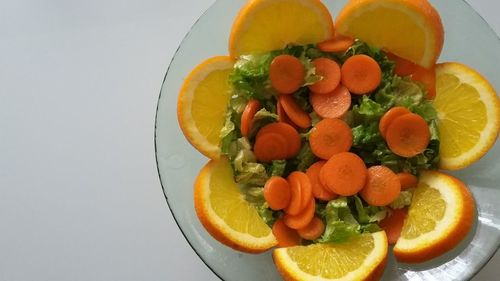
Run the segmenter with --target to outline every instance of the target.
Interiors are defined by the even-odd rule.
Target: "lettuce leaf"
[[[350,113],[350,125],[352,126],[353,138],[353,143],[352,150],[363,158],[367,165],[384,165],[396,172],[405,171],[416,175],[420,169],[436,169],[439,161],[439,138],[436,120],[437,114],[430,101],[425,98],[426,94],[425,89],[420,85],[408,79],[393,75],[386,79],[375,93],[369,96],[363,96],[359,98]],[[398,156],[392,153],[381,136],[378,129],[378,123],[385,112],[393,106],[402,106],[421,116],[428,122],[431,133],[431,140],[426,150],[422,153],[411,158],[406,158]]]
[[[274,58],[282,52],[276,51],[278,52],[272,52],[255,55],[246,55],[240,56],[234,66],[234,70],[230,77],[230,81],[233,87],[233,92],[238,96],[248,99],[254,98],[260,100],[266,100],[272,97],[274,93],[269,80],[269,68],[271,63]]]
[[[356,195],[352,197],[354,201],[357,214],[357,220],[362,224],[367,224],[377,222],[379,222],[386,217],[387,213],[387,208],[383,207],[371,206],[367,204],[363,204],[363,201]]]
[[[411,204],[412,196],[413,194],[411,190],[402,190],[399,195],[389,206],[393,209],[401,209]]]
[[[352,196],[350,197],[340,197],[334,200],[329,201],[325,206],[319,205],[317,209],[318,215],[322,218],[325,223],[325,230],[323,235],[314,242],[320,243],[338,243],[343,242],[356,235],[366,232],[373,232],[381,230],[377,224],[387,215],[387,209],[384,207],[369,206],[362,201],[358,196]]]
[[[325,230],[322,236],[314,241],[318,243],[338,243],[346,241],[351,237],[360,233],[360,225],[354,218],[348,205],[348,199],[345,197],[340,197],[336,199],[329,201],[324,209],[320,211],[320,215],[326,223],[325,226]]]
[[[269,165],[268,172],[269,175],[272,176],[283,176],[285,175],[287,162],[286,160],[273,160],[271,165]]]
[[[255,115],[253,121],[252,129],[249,135],[250,138],[256,135],[259,129],[270,123],[272,123],[278,121],[278,115],[274,113],[271,112],[265,108],[261,108]]]
[[[315,162],[317,161],[317,157],[314,155],[308,142],[304,142],[297,156],[292,161],[293,165],[297,171],[304,171]]]
[[[279,216],[281,212],[276,212],[270,209],[267,203],[264,198],[263,193],[263,187],[242,187],[241,192],[245,195],[245,199],[253,205],[256,209],[259,215],[264,221],[267,224],[271,227]]]

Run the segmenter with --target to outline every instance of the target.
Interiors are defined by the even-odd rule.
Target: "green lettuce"
[[[403,190],[405,191],[401,191],[399,195],[389,206],[393,209],[401,209],[411,204],[412,196],[413,194],[411,190]]]
[[[387,73],[378,89],[374,94],[358,98],[349,115],[349,124],[351,125],[353,134],[353,143],[352,150],[356,153],[361,156],[367,165],[384,165],[396,172],[405,171],[413,174],[417,174],[419,170],[428,169],[436,169],[439,161],[439,136],[437,128],[437,114],[430,101],[425,98],[426,95],[425,88],[406,77],[404,78]],[[406,158],[398,156],[391,152],[387,146],[379,131],[378,126],[380,119],[387,110],[395,106],[402,106],[407,108],[412,112],[422,116],[428,123],[431,134],[431,140],[426,150],[422,153],[410,158]],[[387,69],[392,71],[388,65]]]
[[[269,176],[284,176],[286,171],[287,161],[285,160],[273,160],[270,166],[269,164],[267,169]]]
[[[231,161],[233,169],[234,174],[234,178],[237,183],[249,185],[254,186],[263,186],[269,177],[267,173],[265,165],[261,163],[257,163],[256,157],[255,156],[251,149],[251,145],[248,139],[244,137],[241,137],[231,143],[229,150],[229,154]]]
[[[276,212],[271,210],[268,205],[264,198],[263,193],[263,187],[252,187],[244,186],[240,189],[243,195],[244,193],[246,201],[250,202],[256,209],[259,215],[263,220],[267,224],[271,227],[279,216],[281,212]]]
[[[314,241],[318,243],[338,243],[343,242],[354,236],[367,232],[375,232],[381,230],[377,223],[381,221],[387,215],[387,209],[384,207],[369,206],[362,201],[358,196],[352,196],[350,197],[342,197],[329,201],[326,205],[318,204],[317,211],[318,215],[322,218],[325,223],[325,230],[322,236]]]
[[[335,242],[337,243],[346,241],[351,237],[360,233],[360,225],[354,218],[348,204],[348,199],[345,197],[340,197],[336,199],[329,201],[323,209],[319,211],[319,214],[325,222],[325,230],[322,236],[314,241],[318,243],[330,243]]]
[[[275,113],[273,113],[265,108],[261,108],[255,115],[253,121],[252,130],[249,135],[250,138],[256,135],[259,129],[270,123],[272,123],[278,121],[278,115]]]
[[[233,91],[237,96],[249,99],[268,100],[273,96],[274,92],[270,84],[269,77],[269,68],[272,61],[281,52],[271,52],[267,53],[254,55],[246,55],[240,56],[234,66],[234,70],[230,76],[230,81],[233,87]]]
[[[315,162],[317,161],[317,157],[314,155],[308,142],[304,142],[298,154],[295,159],[291,160],[294,168],[296,168],[294,170],[300,171],[304,171]]]
[[[379,222],[386,217],[387,213],[387,208],[383,207],[371,206],[367,204],[363,204],[363,201],[356,195],[352,197],[354,201],[358,221],[362,224],[367,224],[372,223]]]

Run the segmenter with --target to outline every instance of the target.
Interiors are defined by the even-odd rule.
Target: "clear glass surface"
[[[218,0],[197,21],[181,43],[169,67],[162,87],[157,109],[155,139],[158,169],[165,196],[176,221],[187,240],[194,250],[213,272],[223,280],[251,281],[256,280],[281,280],[272,262],[271,251],[257,255],[247,254],[235,251],[219,243],[210,236],[199,222],[194,211],[193,198],[193,184],[199,170],[208,160],[189,145],[183,136],[176,119],[176,105],[177,95],[183,80],[193,67],[205,59],[217,55],[227,55],[227,43],[231,25],[235,16],[246,0]],[[468,236],[459,246],[445,255],[424,264],[412,265],[397,263],[391,253],[382,280],[469,280],[481,269],[499,248],[500,238],[500,149],[498,142],[480,161],[461,171],[452,173],[469,185],[477,203],[478,219]],[[486,77],[496,89],[500,91],[500,77],[497,70],[500,65],[500,40],[484,20],[465,1],[451,0],[435,0],[431,3],[438,9],[445,26],[446,36],[444,49],[440,61],[455,61],[464,63],[476,69]],[[334,17],[347,1],[343,0],[324,1]]]

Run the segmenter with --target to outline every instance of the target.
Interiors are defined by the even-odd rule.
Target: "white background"
[[[167,207],[156,172],[153,137],[156,103],[163,78],[172,55],[190,27],[214,0],[175,1],[171,0],[89,0],[85,1],[65,0],[1,0],[0,6],[0,281],[149,280],[219,280],[196,255],[184,239]],[[500,30],[499,2],[491,0],[467,0],[480,12],[499,34]],[[495,280],[500,264],[500,253],[491,262],[474,280]]]

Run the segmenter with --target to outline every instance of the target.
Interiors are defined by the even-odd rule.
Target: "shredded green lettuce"
[[[389,206],[393,209],[401,209],[405,207],[410,205],[411,203],[413,192],[410,190],[403,190],[405,191],[401,191],[399,195]]]
[[[317,209],[317,212],[325,223],[325,230],[322,236],[313,242],[322,243],[338,243],[347,241],[350,238],[361,233],[368,232],[375,232],[380,230],[380,227],[376,224],[386,216],[388,210],[384,207],[379,207],[369,206],[362,201],[358,196],[353,196],[349,197],[340,197],[330,201],[324,206],[320,204]]]
[[[271,164],[267,170],[268,170],[268,174],[271,176],[284,176],[286,172],[286,168],[287,162],[286,160],[273,160]]]
[[[414,82],[407,77],[403,78],[392,74],[392,69],[389,63],[385,63],[385,56],[381,51],[377,51],[381,53],[374,56],[386,64],[382,82],[378,89],[371,95],[358,98],[349,115],[348,123],[351,125],[353,134],[353,143],[352,150],[363,158],[363,159],[368,166],[375,165],[384,165],[396,172],[406,171],[416,175],[419,170],[428,169],[436,169],[439,161],[439,137],[437,127],[437,114],[430,101],[425,98],[426,94],[425,89],[420,85]],[[427,149],[422,153],[411,158],[406,158],[396,155],[390,151],[380,133],[378,127],[379,120],[387,110],[395,106],[402,106],[407,108],[412,112],[421,116],[428,122],[431,133],[431,140]],[[370,49],[371,56],[377,49]]]
[[[263,187],[253,187],[243,186],[241,189],[241,193],[245,195],[245,199],[253,205],[256,209],[259,215],[263,220],[264,222],[270,226],[272,226],[281,213],[277,212],[271,210],[268,205],[264,198],[263,193]]]
[[[261,128],[268,124],[279,121],[278,120],[278,115],[275,113],[270,112],[270,111],[265,108],[261,108],[255,115],[253,121],[252,129],[249,135],[250,137],[255,136],[258,131]]]
[[[314,155],[308,142],[304,142],[298,154],[295,159],[291,160],[295,167],[295,170],[300,171],[304,171],[313,164],[313,163],[317,161],[317,157]]]
[[[320,51],[315,45],[289,45],[283,49],[261,54],[246,55],[239,57],[229,78],[233,88],[233,94],[227,109],[223,128],[220,133],[221,141],[221,152],[229,157],[233,168],[235,181],[239,184],[246,199],[255,206],[256,210],[266,223],[271,226],[284,213],[271,210],[263,198],[263,186],[271,176],[287,177],[291,171],[306,171],[318,158],[313,154],[308,141],[311,130],[299,130],[302,140],[301,150],[295,158],[264,163],[258,162],[252,149],[255,136],[259,129],[268,124],[277,121],[276,100],[278,95],[272,88],[269,77],[270,64],[277,55],[286,54],[297,57],[304,66],[306,75],[302,87],[293,94],[295,101],[311,118],[313,127],[322,119],[314,111],[309,101],[310,92],[307,86],[323,79],[316,71],[312,61],[322,56],[342,63],[353,55],[365,54],[375,59],[382,69],[382,80],[377,89],[369,95],[352,96],[352,108],[342,118],[352,128],[353,140],[351,151],[359,155],[368,166],[377,165],[384,165],[396,172],[405,171],[416,175],[420,169],[435,169],[439,161],[439,135],[437,125],[437,115],[430,101],[426,100],[426,88],[407,77],[400,77],[394,74],[394,64],[382,50],[356,40],[353,46],[343,53],[329,53]],[[356,196],[342,197],[324,203],[319,201],[316,205],[316,215],[322,219],[325,224],[325,230],[322,236],[313,242],[322,243],[343,242],[360,233],[380,231],[378,223],[387,216],[389,208],[370,206],[362,199]],[[431,139],[426,151],[414,157],[406,158],[393,154],[379,132],[379,120],[393,106],[402,106],[423,117],[429,125]],[[248,137],[242,137],[240,129],[241,116],[246,105],[250,99],[257,99],[263,107],[256,113],[251,131]],[[411,190],[401,192],[398,198],[390,204],[390,208],[403,208],[411,203]]]

